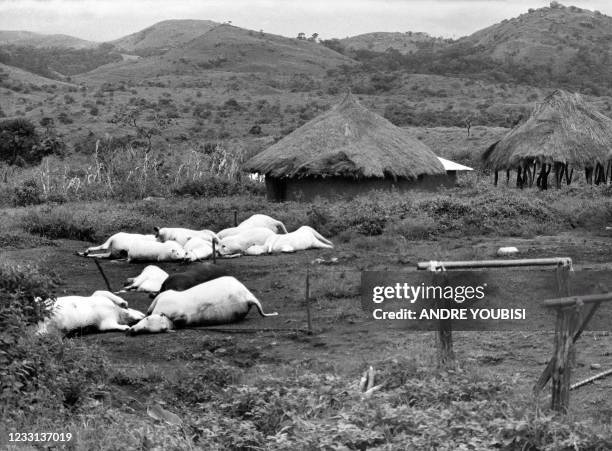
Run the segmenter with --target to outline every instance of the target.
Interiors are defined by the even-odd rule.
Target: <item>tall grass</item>
[[[109,199],[129,201],[152,197],[168,197],[174,195],[190,195],[199,196],[250,193],[263,193],[263,186],[243,175],[240,170],[245,154],[241,149],[232,149],[220,144],[206,152],[199,149],[190,149],[172,156],[165,156],[160,153],[149,152],[143,147],[117,146],[97,141],[94,152],[90,156],[76,155],[63,159],[48,156],[37,168],[17,169],[5,166],[0,168],[0,204],[7,206],[21,206],[48,202],[63,202],[79,200],[96,200]]]

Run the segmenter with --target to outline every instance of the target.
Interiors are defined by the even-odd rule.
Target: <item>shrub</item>
[[[52,239],[58,239],[62,238],[89,241],[93,241],[97,238],[96,230],[98,226],[94,219],[88,219],[87,217],[74,215],[70,208],[46,208],[41,210],[31,210],[26,213],[22,219],[22,227],[26,232]]]
[[[36,180],[32,179],[28,179],[21,184],[14,188],[12,199],[13,206],[23,206],[39,204],[44,202],[44,196],[42,188]]]

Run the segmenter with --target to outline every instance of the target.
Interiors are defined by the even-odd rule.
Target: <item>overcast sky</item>
[[[316,31],[322,38],[343,37],[374,31],[423,31],[433,35],[457,38],[507,18],[514,17],[532,8],[547,6],[550,1],[525,0],[285,0],[38,0],[0,0],[0,30],[24,30],[45,33],[61,33],[96,41],[112,40],[137,31],[164,19],[206,19],[221,22],[231,21],[238,26],[293,37],[300,31],[310,35]],[[612,3],[608,0],[573,0],[561,3],[599,11],[612,16]]]

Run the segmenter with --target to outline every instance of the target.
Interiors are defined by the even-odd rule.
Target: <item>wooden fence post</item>
[[[234,210],[234,227],[237,227],[238,224],[237,219],[237,210]]]
[[[94,258],[94,261],[100,273],[103,278],[108,290],[108,291],[112,292],[113,291],[109,282],[109,281],[106,276],[102,269],[102,268],[98,260],[98,258]]]
[[[212,241],[212,254],[213,264],[216,264],[216,246],[214,238]]]
[[[556,411],[564,414],[568,412],[569,404],[570,378],[571,372],[569,361],[570,350],[572,346],[572,333],[574,322],[573,320],[575,312],[574,307],[559,307],[557,310],[557,318],[555,334],[555,338],[554,361],[552,371],[552,399],[551,408]]]
[[[308,267],[307,269],[306,279],[305,296],[306,310],[307,316],[308,334],[311,335],[312,333],[312,323],[310,305],[310,272]]]
[[[452,332],[452,319],[438,319],[438,326],[437,338],[438,350],[438,365],[441,367],[450,367],[454,366],[455,357],[454,354]],[[436,285],[440,281],[446,282],[447,280],[446,274],[439,275],[435,272],[433,272],[432,277],[433,285]],[[446,308],[448,303],[444,300],[439,300],[435,303],[437,308]]]

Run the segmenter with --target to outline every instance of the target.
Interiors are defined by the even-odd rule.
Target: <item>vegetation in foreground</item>
[[[285,449],[459,449],[553,450],[608,449],[612,444],[610,425],[572,418],[556,417],[535,407],[532,400],[520,397],[515,387],[522,382],[507,376],[494,375],[469,366],[443,371],[432,366],[424,356],[375,362],[378,383],[384,384],[380,391],[364,398],[358,389],[359,373],[350,378],[322,364],[307,368],[275,362],[273,370],[266,361],[252,361],[246,367],[231,358],[238,351],[237,342],[216,336],[207,337],[200,352],[191,356],[183,367],[168,371],[161,362],[149,362],[139,365],[112,362],[102,349],[79,340],[56,337],[39,338],[23,332],[41,317],[32,307],[31,296],[52,289],[55,280],[34,267],[11,268],[3,262],[0,267],[4,281],[0,287],[0,378],[2,398],[0,417],[5,432],[55,430],[73,433],[74,439],[66,445],[68,449]],[[0,436],[1,447],[11,449],[5,436]]]

